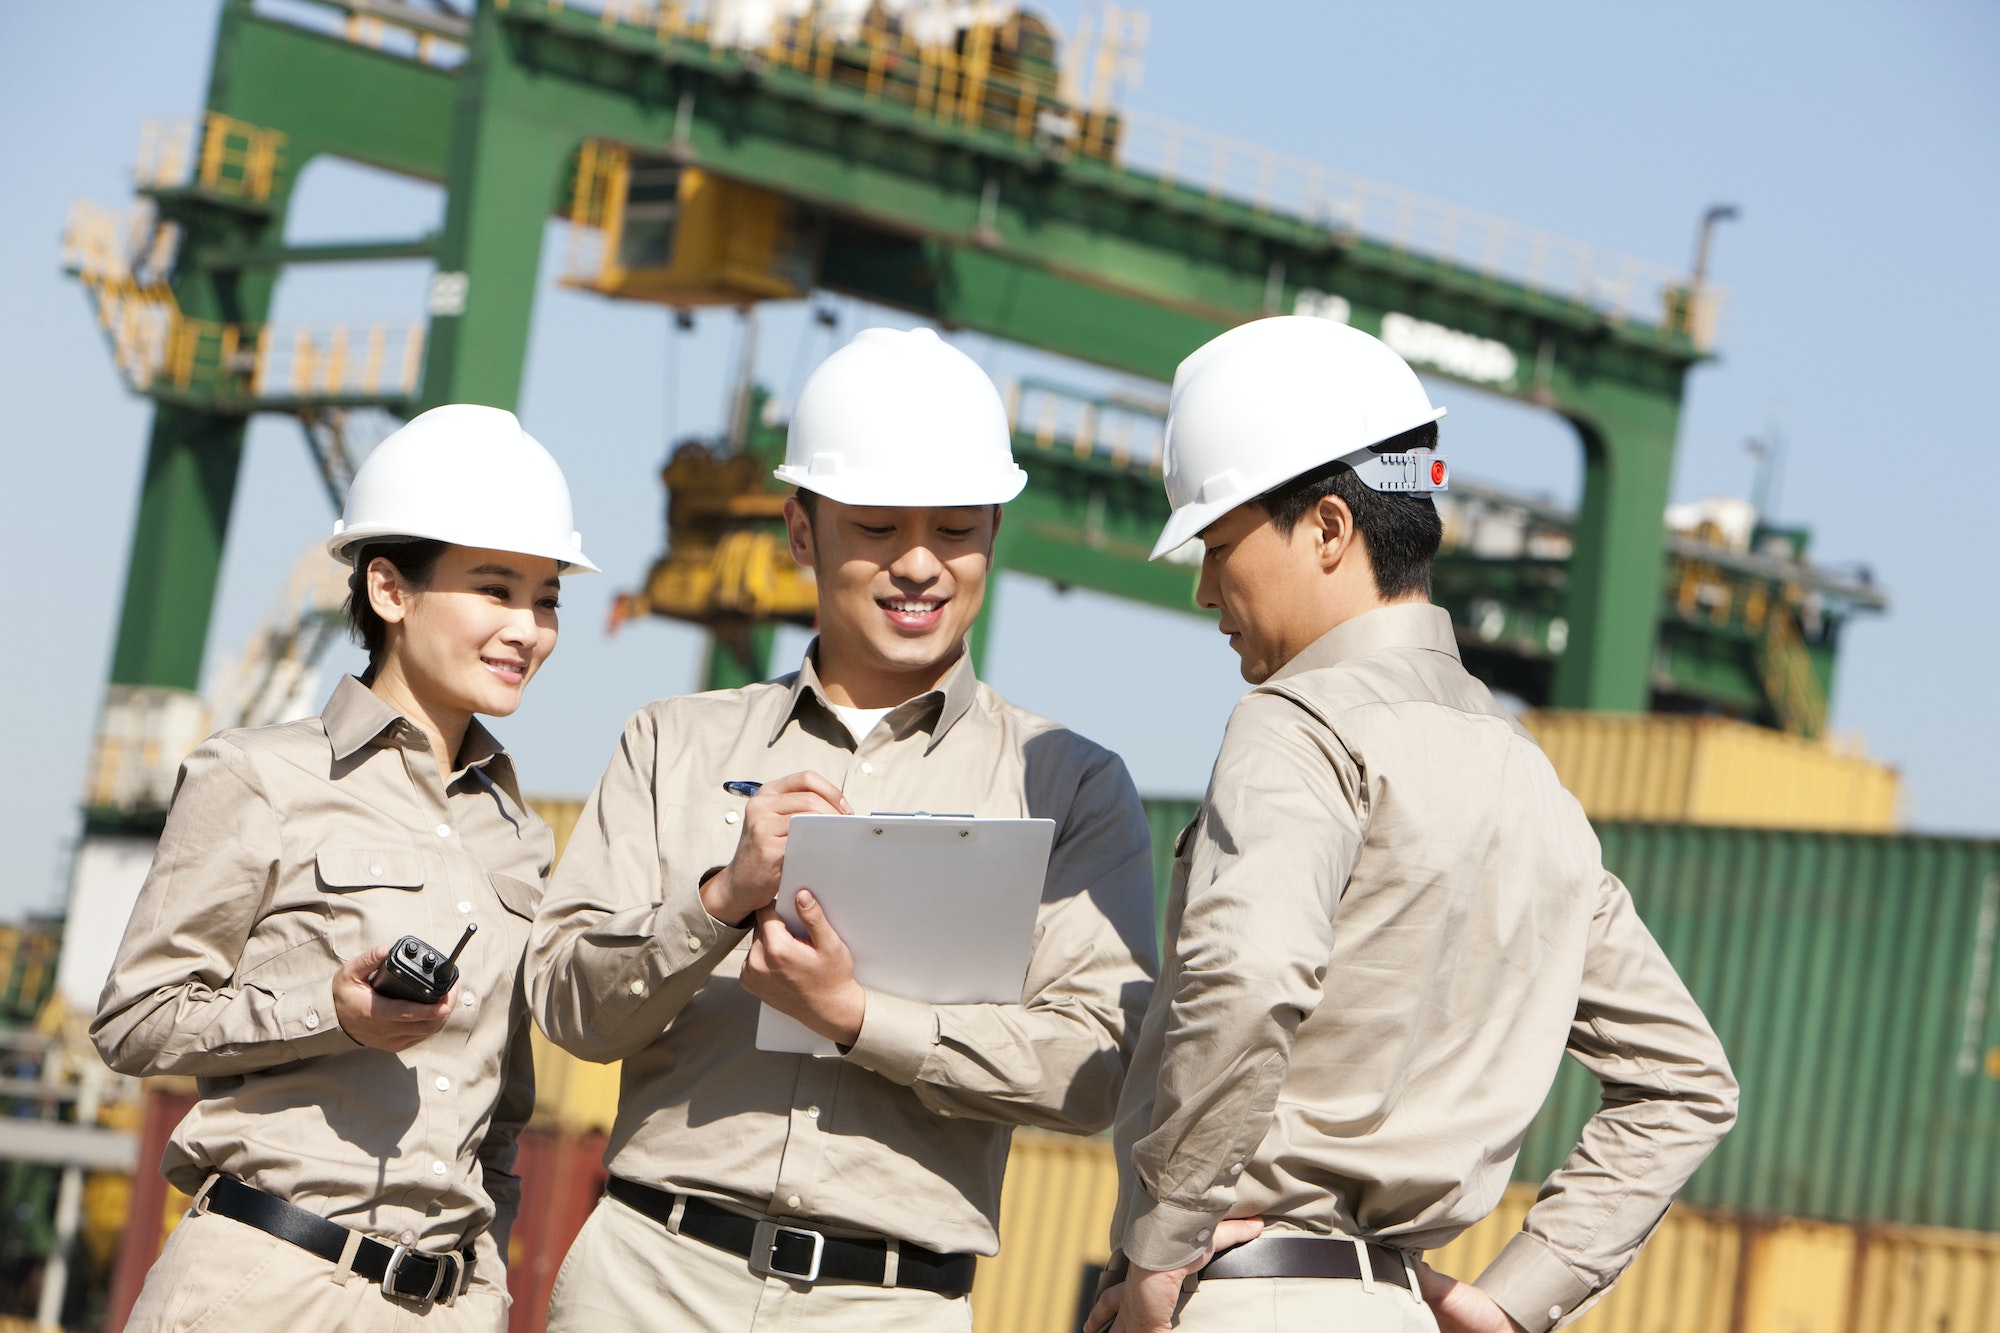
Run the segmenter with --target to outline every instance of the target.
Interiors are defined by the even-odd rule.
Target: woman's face
[[[558,634],[559,564],[550,558],[452,545],[441,553],[428,586],[417,592],[393,577],[393,567],[380,560],[370,567],[370,600],[390,627],[385,657],[413,695],[434,713],[480,714],[503,718],[518,709],[526,685],[554,649]],[[392,578],[377,576],[386,569]]]

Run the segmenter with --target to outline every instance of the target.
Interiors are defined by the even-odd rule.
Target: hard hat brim
[[[344,564],[352,566],[355,549],[367,543],[403,540],[435,540],[454,545],[513,552],[558,561],[562,574],[603,572],[577,547],[552,546],[523,551],[515,540],[482,541],[474,534],[443,535],[439,533],[415,530],[419,525],[394,525],[375,523],[347,527],[330,538],[325,545],[329,555]]]
[[[1019,495],[1027,483],[1028,474],[1017,465],[991,469],[978,476],[945,478],[898,473],[890,475],[861,470],[816,475],[802,467],[786,465],[775,468],[773,475],[779,481],[844,505],[901,508],[924,508],[977,506],[1008,503]]]

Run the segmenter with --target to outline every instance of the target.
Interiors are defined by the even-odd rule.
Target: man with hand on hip
[[[1153,556],[1198,538],[1204,547],[1197,600],[1215,611],[1252,687],[1231,715],[1202,809],[1178,846],[1161,974],[1119,1112],[1120,1201],[1111,1273],[1086,1330],[1433,1330],[1455,1333],[1542,1333],[1608,1289],[1734,1118],[1737,1089],[1719,1042],[1602,860],[1591,826],[1540,750],[1459,661],[1449,614],[1429,603],[1430,569],[1442,529],[1429,493],[1447,485],[1432,405],[1411,369],[1379,340],[1333,321],[1280,316],[1233,329],[1188,357],[1174,379],[1164,471],[1173,512]],[[1543,1104],[1565,1049],[1603,1083],[1604,1102],[1507,1247],[1472,1284],[1431,1272],[1419,1258],[1484,1217],[1500,1199],[1527,1125]]]
[[[982,601],[1002,505],[1024,486],[999,394],[977,365],[929,331],[866,330],[827,360],[803,388],[778,478],[800,488],[785,510],[792,554],[817,577],[820,633],[795,674],[771,683],[651,703],[634,716],[577,827],[532,933],[530,999],[551,1039],[587,1060],[624,1060],[608,1191],[571,1250],[553,1295],[551,1330],[614,1328],[968,1330],[975,1255],[995,1252],[1000,1184],[1013,1125],[1092,1133],[1109,1126],[1154,969],[1150,840],[1140,802],[1117,756],[1006,701],[975,677],[965,643]],[[1054,842],[1020,1003],[935,1005],[867,990],[856,982],[847,949],[808,892],[796,896],[807,939],[793,938],[773,909],[793,816],[920,810],[1055,820]],[[762,1001],[837,1044],[838,1059],[760,1051],[754,1044]]]

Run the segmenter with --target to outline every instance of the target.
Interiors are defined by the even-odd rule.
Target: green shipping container
[[[1841,1221],[1886,1221],[2000,1232],[2000,968],[1994,960],[2000,915],[2000,841],[1644,824],[1601,824],[1605,864],[1627,883],[1644,918],[1721,1035],[1743,1087],[1739,1124],[1684,1192],[1688,1202],[1714,1207]],[[1567,1065],[1544,1112],[1527,1135],[1515,1178],[1536,1183],[1559,1165],[1599,1098],[1593,1079]],[[1157,884],[1164,899],[1173,839],[1197,809],[1194,801],[1149,800]]]

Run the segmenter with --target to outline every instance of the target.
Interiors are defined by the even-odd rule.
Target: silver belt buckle
[[[826,1240],[824,1233],[810,1228],[786,1225],[764,1218],[756,1223],[751,1261],[752,1271],[760,1275],[772,1275],[809,1284],[818,1281]],[[811,1260],[807,1269],[803,1271],[781,1268],[774,1258],[778,1239],[784,1234],[809,1238],[812,1242]]]
[[[397,1280],[403,1260],[414,1252],[410,1246],[398,1244],[394,1248],[385,1267],[381,1283],[383,1290],[392,1297],[401,1296],[416,1299],[426,1304],[433,1303],[442,1284],[446,1266],[441,1262],[442,1256],[421,1256],[439,1259],[429,1291],[420,1297],[412,1292],[405,1292],[398,1289]]]

